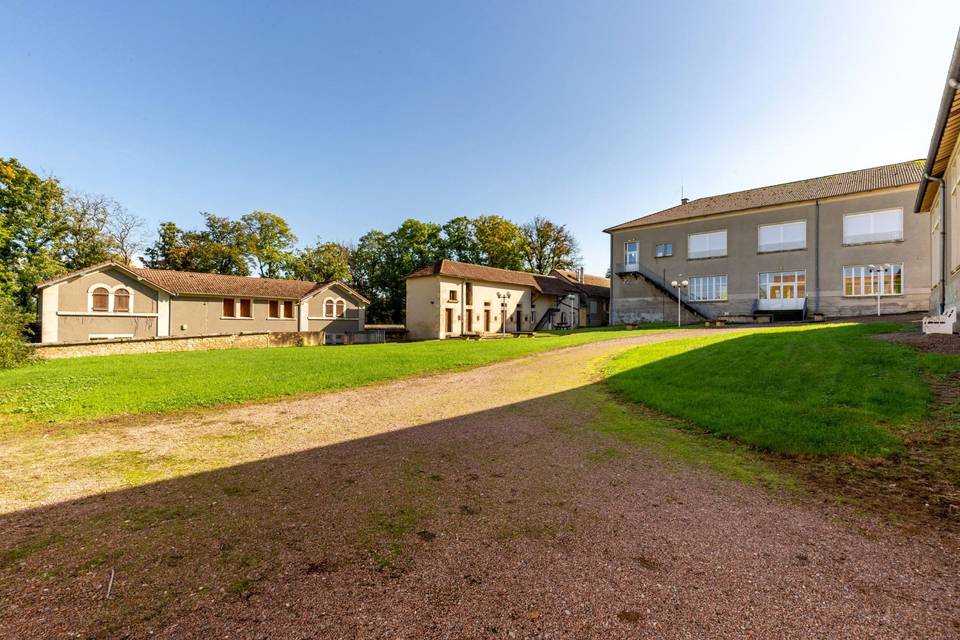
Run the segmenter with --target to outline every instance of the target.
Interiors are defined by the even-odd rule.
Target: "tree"
[[[63,205],[64,220],[68,230],[60,244],[59,257],[66,270],[70,271],[83,268],[115,257],[113,242],[107,230],[111,215],[121,206],[105,196],[71,192],[65,194]]]
[[[69,230],[63,207],[63,189],[55,178],[41,178],[14,158],[0,159],[0,291],[22,309],[31,310],[35,304],[32,293],[33,288],[40,280],[63,273],[66,269],[57,254]]]
[[[246,252],[249,244],[243,223],[208,213],[203,213],[204,229],[183,231],[173,222],[161,223],[157,239],[146,251],[145,264],[151,268],[227,274],[232,275],[249,275],[249,260]]]
[[[565,225],[558,225],[542,217],[536,217],[530,222],[520,227],[524,238],[523,250],[524,254],[524,266],[527,270],[544,274],[548,274],[552,269],[570,269],[576,267],[579,263],[579,249],[576,241]]]
[[[284,275],[284,270],[290,262],[292,254],[292,247],[297,238],[283,218],[275,214],[256,210],[240,218],[246,243],[246,255],[260,276],[276,278]]]
[[[143,219],[131,213],[124,207],[117,203],[112,210],[107,222],[106,231],[110,238],[115,258],[126,264],[132,264],[133,260],[144,247],[143,231],[145,227],[145,223]]]
[[[385,272],[385,264],[387,260],[387,252],[388,238],[387,234],[379,230],[372,230],[361,236],[356,248],[352,253],[350,262],[351,280],[354,286],[371,301],[366,314],[368,320],[375,322],[394,322],[386,307],[386,293],[381,274]]]
[[[290,263],[289,269],[294,277],[301,280],[320,282],[335,280],[349,282],[351,278],[350,262],[351,258],[351,249],[346,245],[334,242],[318,242],[314,245],[305,247],[294,255]]]
[[[506,219],[496,215],[478,216],[473,223],[479,248],[479,263],[489,266],[514,270],[522,270],[524,263],[524,235],[518,226]]]
[[[0,369],[12,368],[25,363],[32,359],[32,351],[25,341],[26,329],[30,320],[30,316],[22,310],[11,300],[0,296]]]
[[[474,222],[466,216],[458,216],[442,225],[442,232],[445,257],[462,262],[477,263],[482,261],[481,248],[477,240]]]

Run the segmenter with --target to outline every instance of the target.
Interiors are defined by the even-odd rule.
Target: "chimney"
[[[686,204],[689,202],[689,198],[685,197],[681,198],[681,205],[685,205]]]
[[[577,276],[578,282],[582,284],[584,281],[584,269],[582,266],[577,269]]]

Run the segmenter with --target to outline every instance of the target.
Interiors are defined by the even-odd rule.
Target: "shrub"
[[[12,301],[6,298],[0,298],[0,369],[9,369],[26,363],[32,359],[33,355],[32,349],[25,341],[26,329],[30,320],[30,316],[17,307]]]

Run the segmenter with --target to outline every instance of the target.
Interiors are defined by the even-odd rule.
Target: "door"
[[[472,310],[468,310],[466,314],[466,333],[473,333],[473,321]]]
[[[522,316],[520,308],[517,308],[515,312],[515,317],[516,331],[518,332],[522,331]]]
[[[484,332],[489,333],[491,330],[491,313],[489,309],[484,309]]]
[[[453,308],[445,308],[445,334],[448,336],[453,333]]]
[[[795,271],[759,273],[758,309],[771,311],[792,310],[803,310],[806,294],[805,270]]]

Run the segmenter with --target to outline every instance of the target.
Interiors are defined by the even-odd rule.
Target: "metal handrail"
[[[663,276],[652,271],[640,264],[630,264],[616,263],[614,274],[631,273],[637,273],[650,282],[671,296],[675,300],[679,297],[680,302],[690,310],[705,319],[711,318],[713,314],[709,313],[706,309],[689,298],[689,294],[682,291],[678,293],[675,287],[672,287]]]

